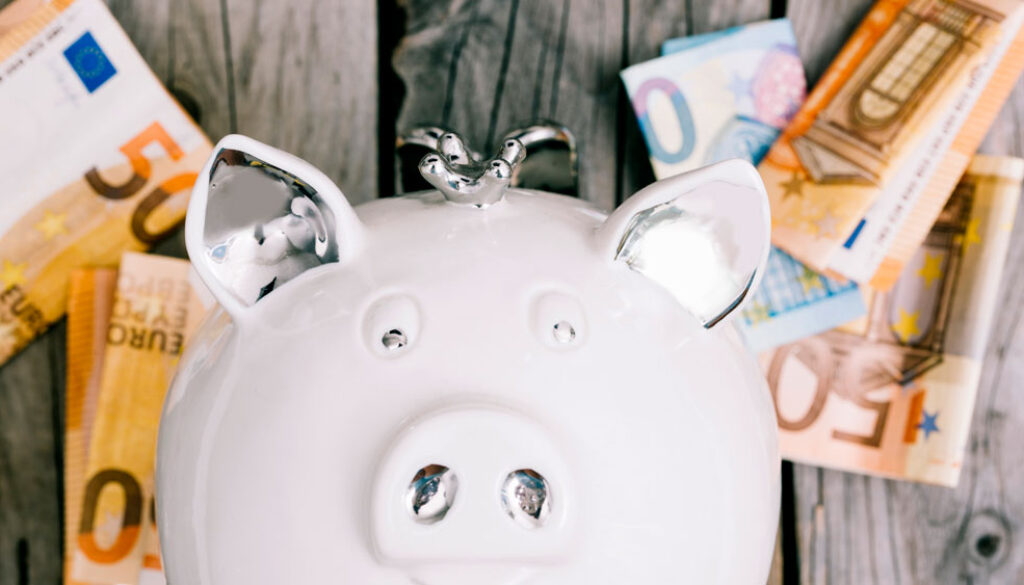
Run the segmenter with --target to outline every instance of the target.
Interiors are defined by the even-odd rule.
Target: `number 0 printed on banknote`
[[[0,197],[0,365],[65,312],[69,274],[81,266],[116,266],[124,250],[143,250],[182,221],[193,181],[212,148],[207,139],[164,89],[101,0],[18,0],[0,11]]]
[[[670,40],[662,47],[666,56],[631,67],[621,73],[649,149],[652,165],[658,179],[730,158],[743,158],[757,164],[803,102],[805,91],[804,73],[789,20],[781,19],[746,25],[712,33]],[[813,271],[777,248],[772,249],[762,284],[738,322],[753,350],[761,351],[818,333],[862,316],[866,308],[854,283],[840,282]]]

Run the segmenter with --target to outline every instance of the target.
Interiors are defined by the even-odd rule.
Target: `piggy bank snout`
[[[518,413],[489,407],[448,409],[413,421],[400,431],[390,446],[375,477],[371,506],[371,530],[377,554],[382,563],[409,568],[484,562],[546,565],[556,563],[567,555],[575,503],[571,475],[557,443],[542,425]]]

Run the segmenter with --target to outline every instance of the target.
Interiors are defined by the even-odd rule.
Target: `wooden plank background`
[[[570,126],[579,140],[582,196],[610,209],[654,178],[617,74],[623,67],[655,56],[662,40],[778,16],[792,19],[810,83],[814,83],[870,5],[870,0],[380,0],[288,0],[108,0],[109,5],[152,68],[214,140],[229,132],[245,133],[306,158],[327,173],[354,202],[396,193],[395,136],[420,124],[439,124],[460,130],[474,147],[485,151],[509,126],[546,117]],[[991,584],[1024,582],[1024,549],[1016,532],[1024,520],[1024,378],[1024,228],[1014,236],[978,400],[965,468],[958,489],[931,487],[797,465],[785,465],[782,528],[770,583],[889,584],[946,583]],[[65,329],[62,322],[0,370],[0,585],[55,584],[61,580],[61,482]],[[1024,155],[1024,86],[1018,86],[982,148],[985,152]],[[180,233],[157,248],[162,253],[183,255]],[[1016,221],[1024,227],[1024,205]]]

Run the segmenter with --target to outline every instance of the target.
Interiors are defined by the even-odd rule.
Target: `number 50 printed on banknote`
[[[780,430],[780,449],[784,457],[798,461],[859,472],[953,486],[959,478],[985,352],[1024,173],[1024,159],[976,156],[921,246],[907,264],[891,290],[873,292],[867,318],[760,355],[776,405]]]

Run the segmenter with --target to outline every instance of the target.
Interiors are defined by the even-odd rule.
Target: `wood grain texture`
[[[690,3],[690,10],[688,34],[698,34],[721,30],[727,28],[770,18],[772,5],[771,0],[733,0],[726,2],[703,2],[698,0]]]
[[[61,529],[62,468],[60,464],[63,435],[53,432],[63,421],[64,369],[64,326],[61,322],[0,368],[0,585],[57,584],[61,576],[61,551],[63,540]]]
[[[625,176],[651,175],[642,143],[625,142],[626,129],[636,127],[617,74],[625,65],[655,56],[661,40],[686,33],[684,3],[645,0],[555,1],[516,0],[444,1],[412,0],[406,3],[407,33],[395,52],[393,64],[407,91],[397,122],[399,133],[423,124],[438,124],[459,131],[474,149],[487,152],[506,130],[528,121],[546,118],[565,124],[575,133],[579,145],[581,194],[604,208],[612,208],[623,194],[631,194],[639,181],[626,182]]]
[[[318,0],[291,0],[287,2],[240,0],[226,0],[230,51],[229,72],[233,77],[229,86],[234,94],[233,105],[237,123],[233,130],[263,141],[303,158],[317,167],[338,184],[352,204],[377,197],[377,30],[376,3],[372,0],[329,2]]]
[[[767,18],[770,8],[769,0],[741,0],[710,3],[690,3],[647,0],[555,1],[517,0],[442,1],[413,0],[406,3],[407,32],[394,55],[393,64],[407,92],[396,124],[399,133],[421,125],[439,125],[459,131],[476,150],[488,151],[505,130],[530,120],[551,119],[566,125],[575,133],[579,144],[581,193],[588,199],[608,209],[653,180],[644,145],[618,75],[623,67],[658,56],[661,43],[669,38]],[[690,4],[694,13],[685,12]]]
[[[195,118],[214,142],[230,132],[241,132],[310,161],[339,185],[354,204],[377,196],[377,33],[376,2],[369,0],[334,2],[299,0],[286,3],[277,2],[178,0],[169,3],[152,0],[110,0],[110,7],[156,74]]]
[[[804,64],[809,88],[813,86],[823,73],[839,50],[873,4],[875,0],[787,0],[786,16],[791,20],[798,43],[798,48]]]

